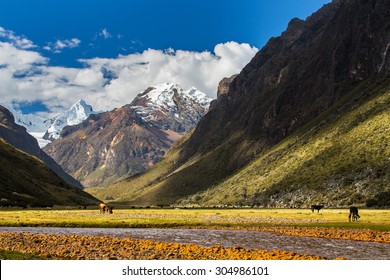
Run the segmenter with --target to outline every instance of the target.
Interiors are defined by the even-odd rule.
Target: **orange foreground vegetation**
[[[145,240],[135,240],[128,238],[123,239],[108,237],[51,235],[19,233],[0,233],[0,249],[15,251],[26,253],[37,254],[47,258],[56,259],[137,259],[147,260],[149,259],[200,260],[260,260],[265,259],[270,260],[274,259],[283,260],[299,259],[303,260],[314,259],[323,259],[322,257],[306,255],[302,255],[292,252],[257,250],[248,250],[240,247],[226,248],[219,245],[207,248],[200,247],[196,245],[174,244]],[[272,232],[285,235],[304,236],[353,240],[390,243],[390,232],[385,232],[361,229],[312,228],[290,227],[262,227],[258,228],[244,228],[248,230],[255,230]],[[232,229],[245,229],[243,228],[229,228]]]
[[[40,255],[46,258],[53,259],[88,259],[97,260],[101,259],[105,260],[112,259],[133,259],[149,260],[153,259],[176,260],[273,260],[318,260],[324,258],[316,256],[303,255],[292,252],[257,250],[248,250],[241,247],[225,248],[219,245],[207,248],[203,248],[196,245],[174,244],[158,242],[147,240],[135,240],[128,238],[118,238],[95,236],[55,235],[18,233],[0,233],[0,249]]]

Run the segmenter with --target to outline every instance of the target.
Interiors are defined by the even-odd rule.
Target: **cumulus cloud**
[[[172,82],[177,83],[186,89],[194,86],[215,99],[218,82],[223,78],[240,72],[258,50],[246,44],[231,42],[216,45],[213,52],[207,51],[199,52],[173,49],[163,50],[148,49],[140,53],[121,55],[116,58],[96,58],[79,60],[85,65],[81,68],[55,67],[49,65],[49,59],[36,52],[8,42],[0,42],[0,99],[2,103],[25,102],[33,102],[38,100],[52,110],[49,114],[55,114],[69,107],[79,99],[84,99],[97,110],[108,110],[128,104],[133,100],[136,95],[150,86],[166,82]],[[57,43],[58,49],[77,45],[81,42],[77,39],[73,43]],[[50,47],[55,49],[54,45]]]
[[[90,92],[101,90],[104,81],[102,73],[96,73],[95,77],[87,72],[91,69],[84,69],[61,67],[53,67],[48,65],[49,59],[34,51],[18,49],[13,45],[9,43],[0,42],[0,85],[0,104],[11,104],[21,102],[28,102],[40,101],[48,107],[53,109],[53,112],[47,112],[48,116],[51,113],[55,114],[70,106],[76,101],[74,98],[81,98],[85,95],[90,96]],[[101,76],[101,82],[97,81]]]
[[[32,41],[29,40],[23,36],[17,36],[13,31],[7,30],[2,27],[0,27],[0,39],[1,39],[8,42],[16,47],[20,49],[29,49],[37,47],[34,45]]]
[[[258,50],[246,44],[241,44],[234,42],[223,43],[214,47],[214,54],[208,51],[198,52],[168,49],[164,51],[160,50],[149,49],[141,53],[131,54],[112,59],[102,58],[97,58],[85,60],[80,60],[88,68],[92,69],[96,72],[108,73],[111,78],[106,84],[100,94],[105,97],[96,103],[102,107],[107,107],[107,100],[112,101],[109,103],[117,107],[120,99],[122,103],[128,103],[141,91],[151,85],[166,82],[174,82],[179,84],[184,88],[188,88],[194,86],[215,99],[218,82],[223,78],[240,72],[243,67],[248,63]]]
[[[79,46],[81,42],[82,41],[77,38],[73,38],[69,40],[58,40],[55,42],[49,42],[43,49],[48,50],[46,51],[51,51],[55,53],[60,53],[66,48],[75,48]]]

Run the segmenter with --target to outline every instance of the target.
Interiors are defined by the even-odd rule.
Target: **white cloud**
[[[15,46],[10,43],[4,42],[0,42],[0,64],[6,66],[10,70],[14,72],[19,71],[30,69],[35,65],[42,64],[47,64],[48,59],[40,55],[38,52],[16,48]]]
[[[161,50],[149,49],[141,53],[123,55],[111,59],[101,58],[79,60],[84,63],[84,68],[54,67],[49,65],[49,60],[38,52],[32,51],[8,42],[0,42],[0,97],[1,103],[40,101],[53,110],[50,114],[54,114],[68,108],[79,99],[83,98],[97,110],[109,110],[130,103],[138,93],[150,86],[165,82],[176,82],[186,89],[194,86],[215,99],[218,82],[223,78],[240,72],[258,50],[246,44],[241,44],[234,42],[229,42],[215,46],[213,53],[208,51],[199,52],[169,49],[165,51]],[[52,50],[78,46],[81,40],[73,39],[72,40],[58,41],[49,47]]]
[[[218,83],[223,78],[240,72],[243,67],[248,63],[258,50],[246,44],[241,44],[234,42],[229,42],[224,44],[218,44],[214,49],[214,54],[208,51],[198,52],[169,49],[165,51],[159,50],[149,49],[141,53],[132,54],[124,56],[120,56],[114,59],[98,58],[86,60],[80,60],[88,68],[95,70],[95,72],[105,72],[110,74],[115,77],[104,88],[100,93],[102,98],[96,101],[97,105],[105,109],[111,106],[115,107],[128,103],[141,91],[151,85],[166,82],[174,82],[180,84],[183,88],[196,87],[215,99]]]
[[[6,41],[10,43],[16,47],[20,49],[29,49],[34,48],[37,46],[33,44],[33,42],[27,39],[23,36],[17,36],[13,31],[7,30],[2,27],[0,27],[0,39],[6,40]]]
[[[48,66],[49,60],[37,52],[33,51],[19,49],[9,43],[0,42],[0,85],[0,104],[11,104],[14,102],[32,102],[37,100],[41,101],[50,108],[54,108],[60,111],[70,106],[75,102],[75,98],[81,98],[85,94],[91,98],[90,93],[97,90],[101,90],[104,83],[102,72],[96,73],[95,77],[87,72],[93,70],[61,67],[52,67]]]
[[[81,42],[82,41],[77,38],[73,38],[69,40],[58,40],[55,42],[51,42],[46,45],[43,49],[48,50],[46,51],[51,51],[55,53],[60,53],[66,48],[75,48],[79,46]]]
[[[112,37],[112,35],[108,32],[106,28],[104,28],[104,30],[103,28],[99,34],[101,36],[105,38],[103,39],[108,39]]]

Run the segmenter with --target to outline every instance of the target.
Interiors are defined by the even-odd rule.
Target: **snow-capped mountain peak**
[[[144,97],[150,100],[151,101],[147,104],[150,105],[156,105],[166,107],[170,107],[175,106],[175,105],[172,98],[175,91],[179,91],[182,89],[176,84],[166,83],[155,86],[153,86],[154,89],[147,93]]]
[[[92,108],[92,106],[88,105],[84,100],[80,99],[78,102],[71,106],[71,108],[67,111],[62,114],[62,115],[66,116],[67,124],[70,125],[75,125],[80,123],[84,120],[91,114],[95,113]]]
[[[138,95],[130,105],[139,106],[155,108],[158,107],[161,109],[170,111],[173,110],[179,110],[184,108],[178,108],[181,106],[191,105],[196,104],[206,108],[207,109],[211,100],[206,94],[193,87],[187,90],[183,90],[178,84],[172,83],[164,83],[150,87],[143,92]]]
[[[61,131],[65,126],[70,125],[75,125],[80,123],[89,117],[90,114],[97,114],[92,110],[92,106],[87,104],[83,99],[81,99],[71,106],[70,109],[64,112],[60,116],[56,117],[53,123],[47,130],[43,138],[52,141],[59,138]]]
[[[85,102],[85,101],[81,99],[72,105],[70,109],[64,112],[58,116],[53,118],[48,119],[34,114],[23,114],[18,111],[10,104],[4,104],[4,107],[8,108],[14,116],[16,123],[26,128],[27,132],[36,138],[41,148],[43,147],[52,141],[59,138],[61,130],[68,125],[76,125],[87,119],[90,114],[95,114],[99,112],[93,111],[92,107]]]
[[[76,125],[87,119],[90,114],[95,114],[91,106],[87,104],[84,100],[81,99],[73,105],[72,105],[70,109],[64,112],[60,116],[56,117],[53,123],[47,130],[43,138],[49,140],[54,140],[59,138],[61,131],[65,126],[72,125]]]
[[[183,90],[178,84],[172,83],[164,83],[150,87],[136,97],[131,104],[141,118],[150,123],[154,123],[158,126],[162,125],[168,129],[174,130],[178,132],[184,132],[196,125],[200,119],[208,110],[209,105],[212,99],[210,98],[204,93],[193,87],[187,90]],[[170,116],[170,121],[169,121],[161,115]]]

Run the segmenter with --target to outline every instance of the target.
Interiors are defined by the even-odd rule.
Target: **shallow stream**
[[[208,247],[219,244],[225,247],[241,246],[247,249],[258,249],[287,251],[291,251],[302,254],[307,254],[320,256],[332,259],[339,257],[356,260],[361,259],[381,259],[390,260],[390,243],[367,242],[335,239],[307,237],[291,236],[279,235],[274,233],[243,230],[218,230],[196,229],[155,229],[151,228],[145,229],[119,228],[67,228],[45,227],[0,227],[0,232],[9,232],[51,234],[79,235],[108,236],[121,238],[128,237],[135,239],[145,239],[173,243],[192,244],[196,244],[203,247]]]

